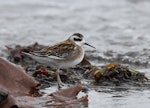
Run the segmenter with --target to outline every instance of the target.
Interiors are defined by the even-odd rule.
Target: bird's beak
[[[96,49],[95,47],[87,43],[84,43],[84,44],[93,48]]]

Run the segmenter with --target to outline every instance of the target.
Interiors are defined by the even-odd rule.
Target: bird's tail
[[[35,53],[31,52],[29,53],[25,52],[21,52],[25,55],[28,56],[36,61],[40,63],[45,64],[45,61],[47,61],[47,57],[45,56],[39,55]]]

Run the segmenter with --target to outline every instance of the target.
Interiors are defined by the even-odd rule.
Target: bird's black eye
[[[74,41],[82,41],[82,39],[78,38],[74,38]]]

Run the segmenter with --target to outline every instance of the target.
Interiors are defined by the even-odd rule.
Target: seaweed
[[[104,67],[100,69],[98,67],[94,66],[92,67],[90,71],[92,76],[93,76],[96,82],[98,82],[107,81],[117,83],[117,84],[122,82],[126,83],[124,82],[130,82],[135,81],[140,82],[144,82],[148,81],[148,79],[145,75],[144,73],[141,73],[133,69],[128,66],[125,66],[121,64],[117,63],[111,63],[109,64]]]

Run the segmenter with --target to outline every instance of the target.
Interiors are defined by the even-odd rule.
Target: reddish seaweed
[[[88,101],[87,96],[77,99],[79,98],[75,98],[82,89],[82,85],[80,84],[74,85],[76,86],[69,87],[65,89],[52,93],[51,94],[51,95],[44,98],[40,97],[43,95],[41,94],[39,94],[40,84],[40,83],[35,80],[30,76],[27,74],[23,68],[8,61],[2,58],[0,58],[0,91],[1,89],[0,95],[2,98],[0,102],[0,108],[9,108],[13,107],[18,108],[18,107],[27,108],[35,108],[39,107],[41,108],[38,103],[40,102],[44,103],[42,105],[46,107],[48,104],[49,102],[50,104],[49,100],[54,100],[55,102],[56,103],[51,103],[52,106],[56,106],[61,103],[60,102],[60,100],[63,100],[63,103],[60,104],[62,104],[65,103],[64,106],[67,105],[82,103],[84,103]],[[33,105],[33,103],[37,102],[37,105]],[[67,100],[65,99],[68,98]]]

